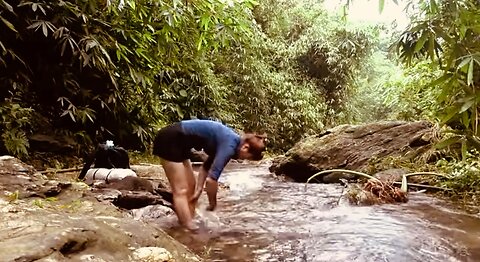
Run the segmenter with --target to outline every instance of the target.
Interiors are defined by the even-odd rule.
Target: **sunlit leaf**
[[[183,97],[187,97],[188,95],[187,91],[183,89],[181,90],[180,90],[179,94]]]
[[[463,70],[463,69],[467,64],[471,62],[472,58],[470,56],[466,58],[465,58],[461,61],[457,67],[457,69],[462,70]]]
[[[379,0],[379,12],[382,13],[384,9],[385,1],[386,0]]]
[[[1,0],[2,5],[9,11],[13,13],[13,7],[8,3],[4,0]]]
[[[471,59],[469,64],[467,78],[467,85],[472,85],[473,83],[473,75],[474,65],[474,61],[475,60]]]
[[[470,108],[471,108],[474,103],[475,103],[475,99],[474,98],[470,98],[472,99],[469,99],[463,103],[460,109],[457,113],[459,114],[464,112]]]
[[[435,143],[435,148],[438,149],[443,149],[448,147],[452,145],[461,141],[461,137],[459,136],[455,136],[441,141],[436,144]]]
[[[424,47],[425,43],[428,39],[428,32],[424,31],[421,36],[419,40],[417,42],[414,49],[414,52],[418,52],[419,51]],[[432,51],[433,53],[433,50]]]
[[[3,23],[11,30],[17,33],[19,32],[15,29],[14,25],[7,20],[5,19],[1,16],[0,17],[0,21],[1,19]]]

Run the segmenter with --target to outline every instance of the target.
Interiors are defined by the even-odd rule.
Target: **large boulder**
[[[420,155],[432,144],[433,128],[430,123],[423,121],[414,122],[394,121],[386,121],[360,125],[342,125],[315,136],[308,137],[298,143],[285,154],[274,159],[270,171],[278,175],[285,175],[292,178],[296,181],[304,182],[311,176],[320,171],[332,169],[345,169],[364,172],[370,160],[394,156],[400,156],[411,159]],[[339,177],[332,174],[319,178],[320,182],[337,182]]]

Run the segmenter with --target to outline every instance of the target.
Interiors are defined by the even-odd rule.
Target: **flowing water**
[[[401,261],[480,261],[480,218],[456,211],[445,202],[420,193],[410,194],[408,203],[371,206],[350,206],[344,198],[340,198],[343,189],[340,185],[328,184],[309,184],[305,191],[305,184],[280,181],[268,173],[268,166],[255,166],[236,164],[228,167],[224,172],[220,181],[230,188],[219,192],[218,209],[214,212],[208,212],[204,210],[207,200],[202,197],[198,213],[199,219],[203,225],[202,230],[196,234],[190,234],[169,223],[162,223],[170,234],[210,261]]]

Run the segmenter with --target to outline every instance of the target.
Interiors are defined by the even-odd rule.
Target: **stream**
[[[408,203],[370,206],[350,206],[345,198],[340,198],[344,187],[336,184],[309,184],[305,190],[305,184],[281,181],[269,173],[267,164],[258,166],[238,164],[229,164],[219,181],[230,189],[219,191],[218,206],[215,212],[204,211],[207,204],[206,196],[201,196],[197,218],[201,222],[202,228],[198,234],[188,233],[178,227],[175,219],[160,221],[162,227],[172,236],[209,261],[402,261],[480,261],[480,218],[457,210],[447,202],[421,193],[410,193]]]

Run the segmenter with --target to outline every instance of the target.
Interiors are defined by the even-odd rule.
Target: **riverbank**
[[[31,166],[27,165],[12,157],[3,156],[0,160],[0,186],[1,190],[0,207],[0,227],[2,231],[0,235],[0,256],[2,261],[32,261],[36,260],[51,261],[150,261],[201,261],[201,258],[167,234],[158,224],[142,221],[134,211],[117,207],[111,203],[118,195],[115,191],[97,192],[82,182],[77,181],[78,172],[65,172],[57,175],[53,172],[43,174],[38,172]],[[157,165],[157,170],[140,166],[133,166],[139,175],[155,178],[160,181],[163,179],[161,169]],[[160,214],[174,216],[173,212],[167,210]]]

